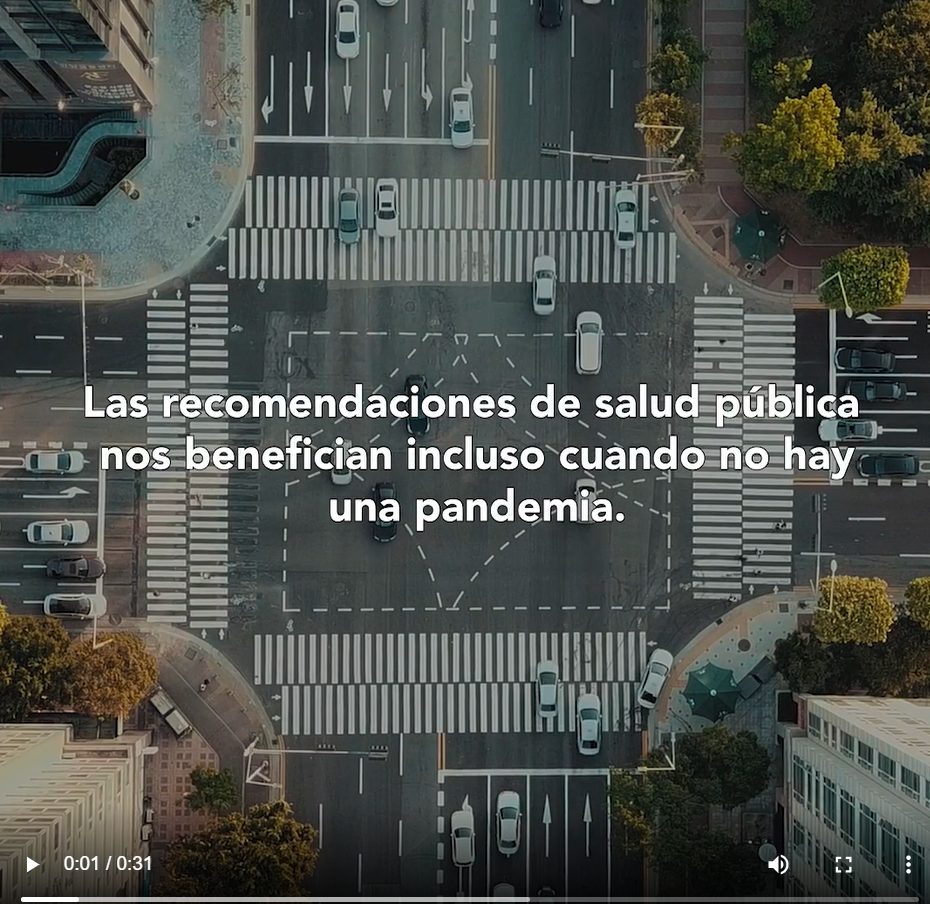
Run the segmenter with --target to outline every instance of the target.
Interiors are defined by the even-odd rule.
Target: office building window
[[[819,873],[821,869],[822,861],[822,850],[820,841],[816,838],[815,842],[814,853],[814,864],[815,870]]]
[[[858,762],[861,767],[873,772],[874,764],[874,752],[873,747],[860,741],[858,743]]]
[[[822,786],[821,774],[818,769],[814,775],[814,790],[813,799],[815,813],[819,818],[821,810]]]
[[[905,838],[905,854],[911,858],[907,863],[908,868],[905,872],[904,884],[907,891],[916,896],[923,896],[925,888],[925,851],[924,847],[909,837]]]
[[[930,779],[924,779],[924,800],[925,806],[930,807]]]
[[[856,896],[854,875],[844,872],[839,874],[839,882],[840,892],[845,896],[851,898]]]
[[[794,797],[799,802],[803,803],[805,799],[805,785],[806,781],[805,772],[805,764],[796,754],[793,759],[793,768],[792,772]]]
[[[822,733],[822,724],[820,716],[812,713],[808,714],[808,731],[809,735],[819,739]]]
[[[902,765],[901,770],[901,790],[910,797],[916,800],[920,800],[920,776],[916,773]]]
[[[853,736],[842,730],[840,732],[840,749],[842,754],[849,759],[854,759],[855,755],[855,742]]]
[[[840,796],[840,834],[844,841],[851,845],[855,846],[855,835],[856,803],[854,798],[844,790],[841,789]]]
[[[898,829],[886,820],[881,820],[881,868],[884,875],[896,883],[899,879],[900,841]]]
[[[812,807],[812,801],[814,796],[813,777],[812,765],[805,763],[806,781],[806,789],[805,800],[807,809],[810,811]]]
[[[792,844],[796,852],[799,857],[803,856],[805,841],[805,830],[798,820],[793,820],[792,831]]]
[[[837,803],[836,784],[829,778],[824,775],[823,784],[823,821],[828,828],[835,830],[837,818]]]
[[[879,752],[878,759],[878,776],[887,783],[894,785],[897,783],[897,763],[889,757]]]
[[[875,864],[877,853],[877,830],[876,813],[864,804],[860,802],[859,823],[859,830],[860,852],[869,863]]]
[[[831,888],[835,888],[836,881],[835,858],[833,852],[828,848],[824,846],[822,860],[822,870],[825,881]]]
[[[875,898],[875,892],[870,885],[863,880],[860,879],[859,886],[859,894],[861,898],[870,899]]]
[[[829,738],[829,743],[835,750],[837,746],[837,727],[830,723],[825,723],[825,728]]]

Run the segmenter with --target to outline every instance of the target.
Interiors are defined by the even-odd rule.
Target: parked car
[[[637,693],[637,702],[640,707],[650,709],[655,707],[658,697],[668,678],[674,661],[672,654],[662,649],[654,649],[649,659]]]
[[[450,95],[450,130],[452,147],[460,149],[468,149],[474,144],[474,129],[475,125],[472,94],[471,90],[465,87],[453,88]]]
[[[558,668],[555,662],[546,660],[538,663],[536,673],[536,690],[537,714],[542,718],[546,719],[553,718],[557,711],[558,691],[559,685]]]
[[[615,240],[618,247],[623,250],[634,249],[636,242],[636,220],[638,207],[635,191],[628,189],[618,189],[615,194],[614,199],[615,220],[614,224]]]
[[[895,355],[890,351],[882,348],[870,347],[841,347],[836,349],[834,361],[838,369],[860,373],[887,373],[894,370],[896,362]]]
[[[377,182],[375,192],[375,218],[376,234],[383,238],[393,238],[397,236],[399,231],[399,222],[397,202],[398,194],[398,184],[396,179],[382,179]]]
[[[28,472],[36,474],[76,474],[82,471],[86,463],[84,456],[80,451],[72,450],[48,450],[46,451],[33,451],[28,453],[25,458],[25,468]]]
[[[339,192],[337,204],[338,226],[338,237],[341,243],[354,244],[360,241],[360,199],[359,192],[353,188],[344,188]]]
[[[80,580],[95,580],[106,573],[106,563],[99,557],[75,555],[62,555],[48,561],[46,573],[49,578],[70,578]]]
[[[496,814],[497,834],[497,844],[499,852],[507,856],[511,856],[517,852],[520,843],[522,814],[519,794],[511,790],[500,791],[497,800]]]
[[[818,432],[820,439],[829,442],[864,442],[874,440],[878,434],[878,425],[876,421],[864,419],[851,419],[829,418],[821,421]]]
[[[898,453],[879,453],[860,456],[856,464],[859,474],[865,477],[914,477],[920,472],[920,461],[914,454]]]
[[[596,694],[587,693],[579,696],[576,703],[576,735],[577,747],[580,754],[588,756],[598,754],[600,750],[602,725],[601,702]]]
[[[576,319],[576,372],[582,375],[595,375],[600,372],[602,360],[602,341],[603,337],[602,318],[597,312],[587,311],[579,314]]]
[[[461,868],[473,866],[475,859],[475,839],[474,816],[472,809],[460,810],[453,813],[450,820],[452,861],[456,866]]]
[[[376,541],[384,543],[392,541],[397,537],[397,523],[393,521],[382,521],[380,517],[381,504],[386,500],[397,499],[395,485],[391,482],[384,481],[376,483],[373,492],[378,513],[373,526],[373,537]]]
[[[339,486],[347,486],[351,484],[353,472],[349,467],[339,469],[334,468],[330,473],[332,484]],[[352,448],[352,442],[343,438],[343,449],[348,450]]]
[[[107,610],[107,599],[101,594],[70,594],[58,593],[46,596],[44,600],[44,614],[51,617],[78,619],[84,620],[99,618],[105,615]]]
[[[358,57],[360,50],[360,26],[359,7],[356,0],[340,0],[336,7],[336,50],[339,57],[345,59],[354,59]]]
[[[429,434],[431,426],[430,417],[421,413],[415,417],[409,415],[406,420],[407,431],[410,436],[421,438]],[[416,395],[421,400],[429,394],[428,382],[425,376],[417,374],[408,376],[405,381],[405,395],[411,396],[416,387]]]
[[[843,394],[852,396],[861,401],[870,402],[894,402],[905,398],[907,394],[907,385],[902,381],[866,380],[850,380],[845,385]]]
[[[508,883],[500,883],[495,885],[492,892],[492,897],[503,898],[515,898],[515,890],[514,886]]]
[[[90,535],[90,529],[88,523],[82,520],[71,521],[63,519],[50,521],[38,521],[30,523],[25,530],[28,542],[37,545],[79,545],[87,542]]]
[[[591,508],[598,497],[597,485],[594,479],[587,477],[581,477],[576,480],[574,494],[576,503],[578,510],[578,521],[581,523],[591,523]],[[585,510],[582,506],[582,498],[587,500]]]
[[[552,314],[555,308],[557,280],[555,259],[548,255],[540,255],[535,258],[533,266],[533,309],[535,314],[544,316]]]

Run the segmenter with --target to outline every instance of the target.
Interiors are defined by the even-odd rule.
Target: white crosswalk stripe
[[[255,685],[276,687],[281,697],[280,731],[286,735],[339,735],[443,732],[574,731],[574,703],[580,693],[595,692],[602,700],[604,732],[639,730],[642,722],[635,701],[637,683],[648,656],[645,632],[477,633],[447,633],[294,635],[256,635],[254,642]],[[535,670],[539,661],[555,660],[562,681],[556,718],[544,721],[537,716],[535,705]]]
[[[228,444],[228,423],[209,419],[187,420],[177,414],[165,419],[160,411],[163,395],[228,393],[228,288],[226,284],[192,284],[189,297],[150,298],[147,303],[148,378],[149,414],[147,420],[148,447],[167,446],[173,467],[164,472],[149,470],[146,475],[146,536],[144,588],[148,620],[183,625],[198,629],[224,629],[228,627],[228,475],[224,472],[187,472],[184,460],[185,435],[190,432],[199,446]]]
[[[333,202],[340,188],[352,185],[364,195],[363,211],[372,209],[375,180],[322,177],[256,177],[247,183],[244,224],[228,231],[228,271],[231,278],[395,282],[523,282],[531,279],[533,257],[546,253],[555,256],[562,281],[577,283],[622,283],[674,284],[677,273],[677,237],[674,232],[650,231],[648,186],[602,182],[556,182],[549,180],[405,179],[399,181],[399,235],[393,239],[378,238],[368,222],[357,245],[339,243],[334,224]],[[619,250],[613,239],[612,196],[620,185],[633,188],[639,196],[639,237],[634,250]]]
[[[792,422],[781,419],[737,418],[727,421],[723,427],[716,427],[714,395],[722,394],[742,395],[756,387],[777,386],[779,392],[792,392],[795,371],[794,314],[746,314],[742,298],[699,296],[695,298],[694,345],[694,373],[701,392],[701,411],[694,423],[694,443],[706,451],[707,465],[694,473],[693,492],[692,545],[693,564],[692,593],[697,599],[726,599],[741,596],[746,589],[790,586],[792,573],[793,472],[784,470],[783,437],[792,433]],[[763,447],[769,454],[769,465],[763,470],[720,470],[720,446]]]

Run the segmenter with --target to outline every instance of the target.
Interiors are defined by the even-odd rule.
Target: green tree
[[[730,897],[738,898],[760,894],[764,891],[766,876],[756,848],[751,845],[734,843],[730,837],[719,831],[697,833],[688,854],[688,859],[684,865],[687,875],[686,894],[716,899]]]
[[[219,18],[226,14],[234,14],[238,11],[234,0],[192,0],[200,13],[202,18]]]
[[[20,722],[33,710],[46,709],[67,703],[72,687],[73,678],[68,656],[70,638],[58,620],[44,617],[9,616],[0,637],[0,721]]]
[[[839,110],[828,86],[822,86],[799,98],[786,98],[776,107],[769,124],[759,123],[742,136],[728,135],[723,146],[733,151],[739,169],[748,185],[764,193],[784,191],[813,192],[831,187],[836,167],[844,160],[844,149],[839,136]]]
[[[2,638],[3,631],[8,624],[10,619],[8,611],[4,605],[0,601],[0,638]]]
[[[89,638],[78,639],[71,647],[68,655],[75,671],[75,687],[73,705],[79,711],[100,717],[126,716],[156,687],[158,680],[158,663],[145,648],[145,641],[139,636],[124,631],[99,638],[97,648]]]
[[[843,694],[848,692],[855,682],[856,666],[850,663],[846,645],[824,644],[815,637],[796,631],[786,637],[777,640],[775,646],[775,661],[778,669],[794,692],[818,694]]]
[[[215,815],[221,815],[233,809],[239,803],[239,793],[233,773],[228,769],[217,770],[206,767],[195,767],[190,774],[190,779],[193,790],[185,796],[186,803],[193,810],[210,812]]]
[[[773,17],[783,24],[790,30],[801,29],[813,16],[815,9],[813,0],[759,0],[759,10]]]
[[[734,734],[725,726],[719,724],[710,727],[699,733],[684,734],[678,742],[676,763],[678,779],[706,804],[717,805],[729,810],[744,803],[763,792],[768,785],[771,773],[771,760],[769,754],[759,743],[755,734],[744,730]]]
[[[780,96],[794,98],[798,97],[804,84],[808,79],[813,63],[812,59],[802,55],[783,59],[775,63],[773,67],[773,76],[772,83],[774,91]]]
[[[906,587],[904,597],[905,609],[908,617],[917,623],[926,630],[930,631],[930,577],[923,577],[912,580]]]
[[[701,45],[697,37],[689,30],[677,34],[674,42],[667,43],[655,53],[650,64],[650,71],[660,91],[682,94],[699,83],[703,65],[711,58]]]
[[[860,674],[870,693],[877,696],[904,697],[926,696],[930,688],[930,633],[913,619],[904,616],[896,620],[884,642],[856,648]]]
[[[828,307],[841,310],[847,302],[854,312],[859,313],[900,305],[905,298],[910,274],[907,254],[903,248],[866,245],[847,249],[823,262],[821,272],[824,282],[820,290],[820,301]],[[842,286],[839,278],[831,278],[840,273]]]
[[[885,103],[895,106],[913,97],[925,94],[930,83],[930,0],[911,0],[896,5],[882,16],[881,27],[869,33],[866,37],[861,67],[864,79]]]
[[[896,616],[895,607],[888,592],[888,585],[882,579],[846,576],[831,576],[820,580],[820,603],[813,622],[813,632],[818,639],[826,643],[874,644],[884,642]]]
[[[298,896],[304,893],[303,883],[314,871],[318,853],[315,843],[317,833],[313,826],[295,821],[291,806],[282,800],[252,807],[246,815],[235,813],[220,818],[215,826],[199,834],[182,838],[168,846],[164,857],[165,887],[161,892],[173,896],[254,896],[264,898]]]
[[[701,171],[700,148],[700,113],[698,107],[677,94],[668,92],[651,92],[636,106],[637,121],[646,125],[683,127],[683,132],[672,148],[670,144],[675,137],[675,131],[665,128],[643,128],[642,133],[647,150],[660,155],[681,154],[685,157],[684,165],[697,171]]]

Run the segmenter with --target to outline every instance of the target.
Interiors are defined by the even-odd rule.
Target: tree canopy
[[[2,637],[3,630],[9,622],[10,618],[8,611],[4,605],[0,602],[0,637]]]
[[[683,131],[674,146],[670,146],[676,135],[675,130],[666,128],[644,128],[642,134],[647,150],[660,155],[685,155],[684,165],[700,170],[700,112],[698,107],[678,94],[671,92],[655,91],[650,93],[638,104],[636,109],[637,121],[649,126],[682,127]]]
[[[67,654],[71,640],[59,621],[47,617],[12,616],[7,619],[0,638],[0,721],[19,722],[34,710],[51,708],[68,702],[73,686],[73,670]]]
[[[239,802],[239,791],[233,773],[228,769],[217,770],[206,767],[195,767],[189,775],[193,790],[186,795],[185,799],[189,807],[193,810],[205,811],[218,815],[231,811]]]
[[[775,646],[775,660],[778,670],[788,682],[791,689],[796,692],[819,694],[846,694],[855,683],[858,667],[848,654],[849,646],[842,644],[825,644],[813,636],[796,631],[786,637],[777,640]]]
[[[847,302],[854,312],[861,313],[900,305],[905,298],[910,276],[908,257],[903,248],[863,245],[847,249],[824,261],[822,265],[822,276],[824,283],[820,290],[820,299],[828,307],[843,311]],[[837,273],[841,277],[832,279]]]
[[[830,576],[821,580],[819,605],[813,621],[813,631],[819,640],[828,643],[848,643],[869,644],[880,643],[885,640],[896,616],[895,606],[889,595],[887,583],[881,579],[846,576]]]
[[[904,599],[906,611],[909,617],[930,632],[930,577],[923,577],[912,580],[905,589]]]
[[[255,896],[265,898],[298,896],[304,893],[303,882],[314,870],[318,854],[315,844],[317,832],[310,824],[298,823],[288,802],[276,801],[252,807],[246,815],[234,813],[219,819],[215,826],[196,835],[182,838],[168,846],[164,860],[166,893],[175,896]]]
[[[126,716],[156,687],[158,680],[158,663],[145,648],[144,640],[136,634],[120,632],[99,637],[96,650],[90,638],[79,638],[71,647],[69,657],[75,672],[74,707],[79,711],[100,717]]]

